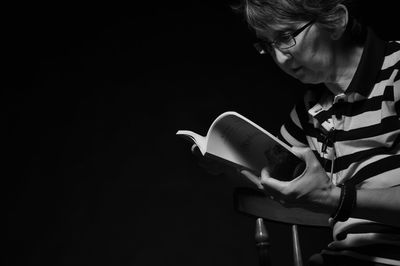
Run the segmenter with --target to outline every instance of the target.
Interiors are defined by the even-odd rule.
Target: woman
[[[261,41],[254,45],[260,53],[269,55],[284,72],[306,84],[308,89],[303,98],[291,112],[289,121],[282,126],[280,137],[293,147],[293,151],[306,161],[307,166],[305,172],[288,183],[279,181],[268,175],[268,169],[264,169],[256,185],[273,198],[287,205],[293,204],[331,214],[334,241],[325,250],[311,258],[310,265],[400,265],[400,144],[400,83],[399,78],[400,42],[384,41],[378,38],[372,30],[361,25],[350,15],[349,1],[337,0],[244,0],[240,8],[243,12],[249,25]],[[249,171],[241,172],[252,181],[256,179]]]

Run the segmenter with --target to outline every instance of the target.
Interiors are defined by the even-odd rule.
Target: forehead
[[[295,30],[303,23],[301,22],[294,22],[290,23],[284,23],[269,25],[268,28],[262,28],[264,29],[259,28],[255,30],[256,36],[261,39],[268,39],[270,40],[281,34],[286,32],[290,32]]]

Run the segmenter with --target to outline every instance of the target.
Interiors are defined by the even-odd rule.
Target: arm
[[[381,189],[359,190],[357,192],[357,200],[356,207],[353,211],[353,217],[362,218],[371,220],[399,227],[400,225],[400,186],[393,187]]]
[[[333,185],[311,150],[307,148],[293,148],[293,151],[306,161],[307,167],[303,174],[291,181],[287,182],[283,182],[270,177],[267,169],[263,169],[257,187],[261,185],[266,194],[271,196],[285,205],[290,206],[296,206],[315,211],[331,214],[335,211],[339,202],[340,192],[340,188]],[[372,220],[386,224],[395,226],[399,226],[400,222],[400,186],[382,189],[362,189],[357,191],[357,201],[356,206],[352,212],[352,217]],[[246,171],[242,171],[243,175],[254,180],[254,176],[250,173]]]

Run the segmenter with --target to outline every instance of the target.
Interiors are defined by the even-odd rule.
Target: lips
[[[294,67],[296,68],[291,68],[291,70],[294,76],[295,75],[297,76],[300,75],[301,72],[302,74],[302,71],[303,67]]]
[[[296,68],[292,68],[292,71],[295,73],[299,71],[302,67],[294,67]]]

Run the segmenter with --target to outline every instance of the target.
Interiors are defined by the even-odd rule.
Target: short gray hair
[[[240,5],[235,8],[238,11],[244,14],[246,21],[251,28],[255,30],[264,30],[272,27],[275,25],[295,23],[315,20],[319,23],[328,28],[334,28],[336,24],[338,17],[336,12],[339,4],[347,5],[350,1],[348,0],[242,0]]]

